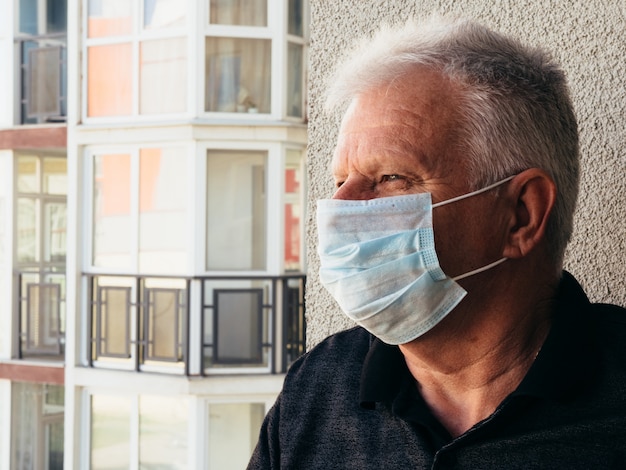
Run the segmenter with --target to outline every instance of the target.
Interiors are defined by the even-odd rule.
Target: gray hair
[[[471,20],[434,17],[422,24],[412,20],[400,28],[384,27],[372,38],[361,44],[335,73],[328,91],[326,108],[333,110],[367,90],[386,85],[418,68],[437,70],[452,81],[464,85],[459,110],[462,124],[459,134],[459,146],[467,158],[469,184],[476,189],[532,167],[543,169],[554,179],[558,191],[556,203],[548,224],[546,235],[554,261],[560,268],[565,250],[572,233],[579,179],[578,135],[577,124],[564,73],[547,52],[537,48],[525,47],[517,41],[495,32]]]

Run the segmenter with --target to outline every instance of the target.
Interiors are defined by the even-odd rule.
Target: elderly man
[[[614,306],[591,304],[574,278],[562,270],[563,255],[572,230],[579,171],[577,126],[563,73],[548,55],[466,20],[433,20],[423,24],[410,23],[398,30],[386,29],[360,48],[336,75],[330,93],[330,106],[347,105],[332,163],[336,190],[333,199],[318,202],[320,278],[344,312],[360,326],[331,336],[297,361],[286,377],[283,391],[266,418],[249,469],[542,468],[626,468],[626,311]]]

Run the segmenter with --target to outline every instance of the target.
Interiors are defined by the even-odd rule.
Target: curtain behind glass
[[[210,24],[234,25],[257,26],[267,26],[267,0],[211,0],[210,7]]]

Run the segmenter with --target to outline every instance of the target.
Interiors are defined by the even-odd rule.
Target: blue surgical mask
[[[319,200],[317,207],[317,220],[319,236],[320,280],[347,316],[386,343],[395,345],[410,342],[429,331],[454,309],[467,293],[456,281],[489,269],[503,262],[506,258],[454,278],[447,277],[440,267],[435,249],[432,222],[432,209],[487,191],[514,178],[510,177],[482,189],[432,205],[430,192],[365,200]]]

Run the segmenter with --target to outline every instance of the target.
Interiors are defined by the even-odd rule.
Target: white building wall
[[[345,51],[355,36],[373,31],[383,22],[397,22],[413,16],[426,16],[433,12],[462,14],[473,17],[500,31],[516,36],[526,43],[548,47],[562,64],[568,76],[580,127],[582,164],[581,192],[575,222],[575,235],[566,256],[566,268],[582,282],[592,301],[626,305],[626,266],[624,259],[626,243],[626,89],[624,57],[626,53],[626,1],[574,0],[566,2],[493,2],[482,0],[394,0],[383,2],[368,2],[356,1],[332,2],[312,1],[311,49],[309,98],[310,108],[308,260],[309,274],[307,285],[308,340],[310,346],[331,333],[349,325],[330,297],[321,287],[316,275],[320,265],[316,253],[315,200],[331,196],[333,185],[327,169],[337,133],[339,116],[325,116],[322,111],[325,84],[337,58]]]

